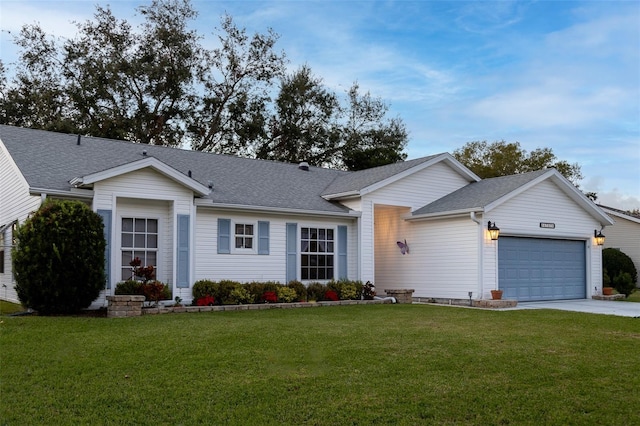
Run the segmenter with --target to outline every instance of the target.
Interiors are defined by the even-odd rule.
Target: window
[[[254,224],[243,224],[235,223],[235,249],[253,249],[254,231]]]
[[[312,228],[301,227],[301,276],[302,280],[331,280],[334,276],[334,248],[335,244],[334,237],[334,229]]]
[[[132,279],[132,269],[129,264],[136,257],[140,258],[142,266],[152,266],[157,267],[158,235],[158,219],[134,218],[122,218],[121,242],[122,260],[122,273],[121,280]]]

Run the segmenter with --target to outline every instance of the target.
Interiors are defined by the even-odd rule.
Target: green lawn
[[[603,425],[640,424],[640,377],[638,367],[640,348],[640,319],[546,310],[496,311],[425,305],[371,305],[297,309],[161,315],[119,319],[71,317],[2,317],[0,340],[0,424],[94,425],[143,424],[163,425],[194,424],[280,425],[458,424]]]

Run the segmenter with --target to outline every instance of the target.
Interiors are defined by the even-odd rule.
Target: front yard
[[[331,425],[406,424],[584,424],[617,425],[638,422],[640,377],[637,373],[640,338],[640,319],[545,310],[495,311],[424,305],[372,305],[303,309],[177,314],[117,319],[72,317],[2,317],[0,340],[0,424],[154,424],[288,424]]]

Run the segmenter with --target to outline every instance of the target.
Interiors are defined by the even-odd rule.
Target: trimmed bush
[[[114,291],[115,295],[144,295],[142,288],[143,283],[141,281],[133,280],[127,280],[122,282],[117,283]]]
[[[308,300],[320,301],[324,300],[324,296],[328,288],[324,284],[317,282],[310,282],[307,287],[307,292]]]
[[[334,291],[338,296],[342,300],[358,300],[361,298],[363,290],[363,285],[361,281],[354,281],[346,279],[340,279],[342,280],[335,281],[333,280],[327,283],[327,288]]]
[[[217,284],[215,281],[207,280],[200,280],[195,282],[192,289],[193,301],[203,298],[207,296],[214,296],[217,291]]]
[[[232,292],[237,288],[241,287],[241,283],[236,281],[228,280],[220,280],[218,284],[216,291],[213,295],[219,303],[227,305],[228,304],[237,304],[232,296]]]
[[[612,280],[612,286],[620,293],[627,294],[626,285],[626,279],[617,280],[621,287],[620,290],[616,285],[616,278],[622,273],[628,273],[630,276],[632,287],[636,285],[637,281],[637,271],[633,262],[630,257],[620,250],[612,248],[607,248],[602,251],[603,271],[606,270],[606,272]]]
[[[17,230],[17,245],[12,251],[13,265],[16,282],[16,290],[18,297],[23,305],[45,315],[74,313],[88,307],[99,295],[101,290],[105,288],[106,278],[104,268],[105,240],[103,234],[103,223],[101,217],[82,202],[71,201],[47,200],[34,215],[25,221]]]
[[[612,281],[613,286],[618,292],[624,294],[627,298],[635,289],[635,285],[633,282],[630,274],[626,272],[622,272],[615,276]]]
[[[250,293],[244,285],[239,285],[233,289],[230,293],[229,297],[231,301],[235,304],[246,304],[251,302],[252,298]]]
[[[297,294],[295,290],[295,289],[285,286],[279,286],[276,291],[278,301],[285,303],[290,303],[296,300],[297,298]]]
[[[295,280],[291,280],[287,285],[287,287],[294,289],[296,293],[296,300],[299,301],[306,301],[307,299],[307,289],[302,282]]]

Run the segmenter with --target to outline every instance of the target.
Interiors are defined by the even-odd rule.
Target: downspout
[[[483,277],[483,267],[484,263],[483,256],[483,232],[482,222],[476,217],[476,213],[472,211],[470,214],[470,219],[478,224],[478,267],[477,265],[478,293],[477,298],[480,299],[482,298],[484,288]]]

